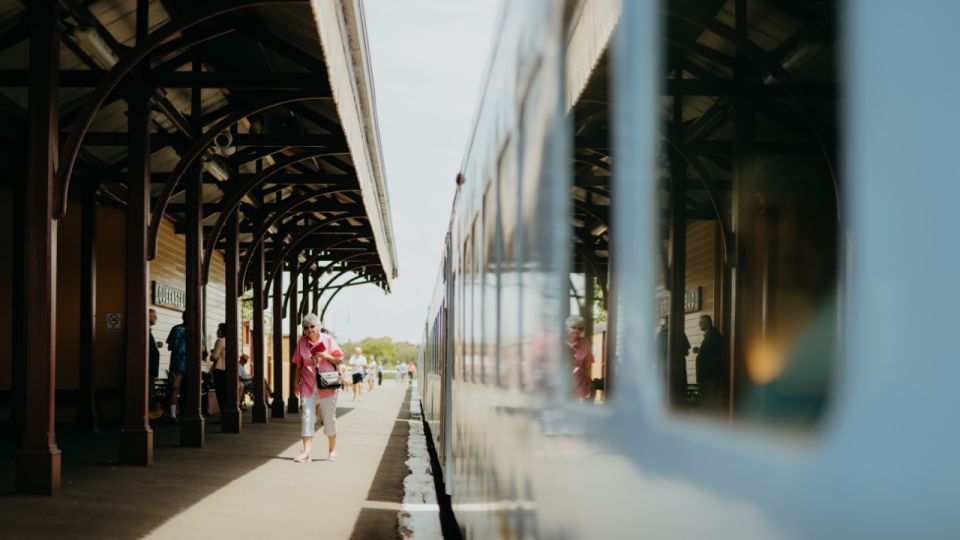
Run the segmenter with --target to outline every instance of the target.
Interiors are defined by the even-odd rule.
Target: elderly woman
[[[320,332],[321,323],[315,314],[307,314],[302,321],[302,335],[292,356],[292,363],[296,370],[295,377],[295,392],[300,396],[301,428],[303,451],[294,461],[301,463],[311,461],[311,446],[315,428],[317,408],[323,421],[324,433],[328,438],[329,446],[328,460],[335,461],[337,456],[335,451],[336,441],[336,405],[338,389],[320,389],[317,385],[317,372],[337,372],[343,357],[341,349],[330,335]],[[318,351],[318,344],[323,344],[322,351]]]
[[[590,371],[594,358],[591,351],[591,345],[585,336],[585,321],[580,315],[572,315],[566,319],[567,337],[566,341],[572,352],[573,391],[577,398],[582,400],[588,398],[591,393],[591,386]]]

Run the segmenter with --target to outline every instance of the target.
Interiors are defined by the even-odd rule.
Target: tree
[[[414,344],[406,342],[394,342],[390,337],[368,337],[356,342],[352,341],[341,344],[344,351],[348,356],[352,354],[355,347],[360,346],[365,357],[375,356],[379,362],[383,363],[385,369],[395,366],[398,361],[408,362],[417,360],[418,346]]]

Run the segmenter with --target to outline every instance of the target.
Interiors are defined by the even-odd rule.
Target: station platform
[[[410,441],[410,426],[420,422],[411,418],[410,401],[416,389],[389,381],[355,402],[346,391],[339,394],[337,462],[326,462],[327,438],[318,435],[314,442],[314,462],[301,464],[291,461],[300,451],[299,414],[261,424],[250,424],[248,411],[242,434],[221,434],[219,426],[208,420],[205,448],[179,447],[179,427],[163,424],[155,429],[155,464],[149,467],[120,466],[116,463],[119,431],[115,426],[94,434],[58,431],[59,446],[63,452],[63,489],[55,498],[13,495],[14,447],[0,448],[3,465],[0,474],[0,538],[208,538],[212,537],[255,538],[305,537],[331,539],[438,537],[439,526],[422,528],[415,533],[404,526],[404,480],[412,475],[408,462],[408,445],[422,445],[424,441]],[[422,431],[415,429],[413,436],[423,438]]]

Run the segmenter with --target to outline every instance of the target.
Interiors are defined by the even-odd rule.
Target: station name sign
[[[156,281],[152,281],[152,304],[181,310],[185,309],[186,303],[185,290],[176,288],[160,283]]]

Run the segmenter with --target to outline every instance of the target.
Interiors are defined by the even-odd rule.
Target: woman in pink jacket
[[[318,389],[317,372],[338,372],[344,354],[331,335],[320,333],[321,324],[316,315],[308,314],[302,320],[302,335],[299,339],[291,360],[296,371],[295,378],[295,391],[300,398],[301,428],[303,451],[294,461],[301,463],[310,461],[312,440],[315,430],[317,408],[323,421],[324,433],[328,437],[329,443],[328,460],[335,461],[337,456],[335,451],[336,439],[336,402],[339,389]]]

